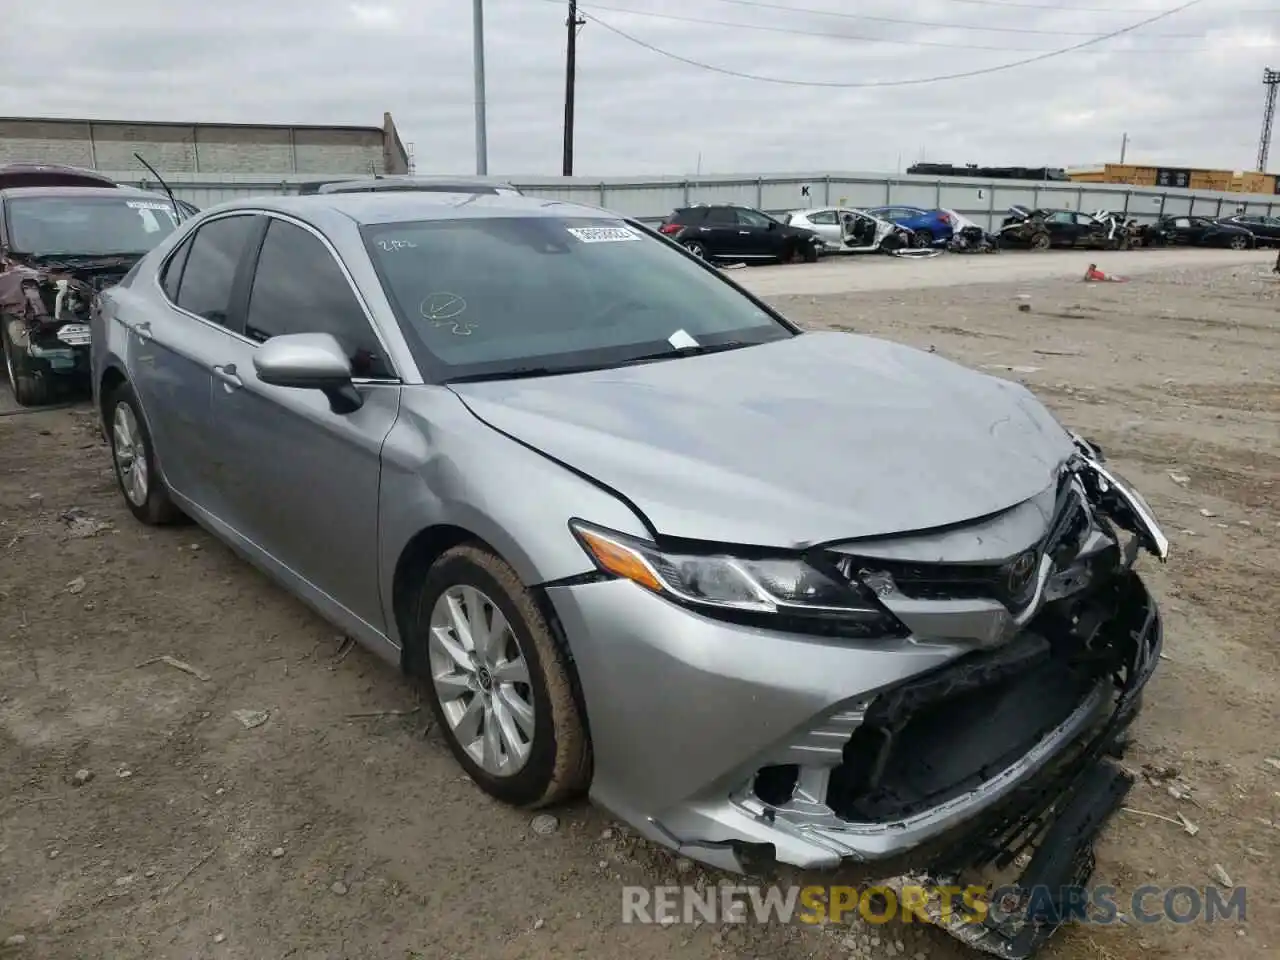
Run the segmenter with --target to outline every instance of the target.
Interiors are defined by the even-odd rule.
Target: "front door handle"
[[[141,340],[148,341],[152,339],[151,328],[151,324],[148,320],[126,325],[130,330],[138,336]]]
[[[746,236],[750,235],[750,231],[746,230],[740,230],[739,233],[741,235]]]
[[[216,365],[212,368],[215,375],[224,384],[224,388],[230,391],[241,388],[243,384],[236,371],[236,366],[233,362],[223,365]]]

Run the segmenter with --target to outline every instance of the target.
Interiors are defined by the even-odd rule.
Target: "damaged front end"
[[[1096,447],[1075,436],[1075,449],[1054,490],[1003,515],[934,534],[828,547],[845,575],[866,585],[911,630],[915,643],[966,641],[972,652],[837,710],[782,753],[734,797],[735,806],[782,839],[738,852],[809,864],[863,861],[890,887],[989,891],[980,912],[936,894],[913,910],[976,948],[1015,960],[1031,956],[1064,921],[1072,889],[1088,882],[1094,839],[1131,786],[1131,778],[1107,758],[1119,755],[1159,656],[1163,636],[1157,606],[1133,567],[1143,549],[1164,562],[1169,546],[1145,501],[1108,467]],[[995,555],[1034,523],[1044,534],[1012,557]]]
[[[106,257],[66,259],[10,256],[0,269],[0,320],[8,375],[18,401],[25,405],[34,405],[49,399],[55,377],[87,376],[90,362],[90,313],[97,293],[118,282],[136,262],[137,257]]]

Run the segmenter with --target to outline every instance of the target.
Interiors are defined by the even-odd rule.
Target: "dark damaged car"
[[[8,382],[19,405],[38,406],[52,399],[61,380],[86,376],[89,368],[89,313],[97,293],[119,282],[142,256],[173,231],[180,217],[169,199],[117,184],[88,172],[59,173],[59,169],[24,165],[0,169],[0,337]],[[30,185],[70,183],[95,185]]]
[[[1056,248],[1106,249],[1115,246],[1110,225],[1087,213],[1065,209],[1032,209],[1014,205],[1001,225],[1000,234],[1002,245],[1040,251]]]

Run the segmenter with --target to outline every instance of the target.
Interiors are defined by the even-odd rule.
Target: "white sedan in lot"
[[[790,212],[783,219],[789,225],[815,231],[823,238],[826,252],[886,252],[910,247],[911,233],[909,229],[860,210],[837,205]]]

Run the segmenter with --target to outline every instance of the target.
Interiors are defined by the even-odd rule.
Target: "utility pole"
[[[578,30],[587,22],[578,15],[577,0],[569,0],[567,22],[566,81],[564,108],[563,159],[562,172],[565,177],[573,176],[574,132],[574,123],[576,76],[576,42]]]
[[[479,175],[487,175],[487,139],[485,63],[483,20],[483,0],[473,0],[473,43],[474,75],[476,172]]]
[[[1257,172],[1265,173],[1268,160],[1272,133],[1272,129],[1277,103],[1277,89],[1280,84],[1280,72],[1267,67],[1264,71],[1263,81],[1267,88],[1262,131],[1257,160]]]
[[[1124,165],[1127,149],[1128,137],[1127,132],[1122,135],[1122,143],[1120,153],[1119,163]]]

